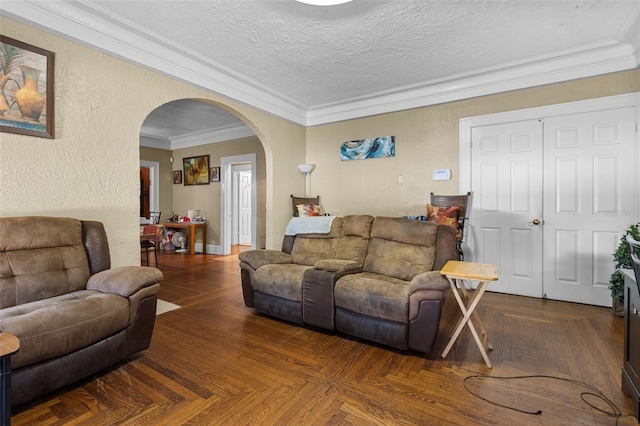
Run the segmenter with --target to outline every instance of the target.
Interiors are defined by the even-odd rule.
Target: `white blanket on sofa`
[[[330,233],[332,221],[336,216],[311,216],[309,217],[294,217],[290,219],[286,229],[285,234],[290,236],[299,234],[320,233]]]

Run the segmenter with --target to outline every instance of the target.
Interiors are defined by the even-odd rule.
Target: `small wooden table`
[[[194,256],[195,252],[195,245],[196,229],[200,228],[202,231],[202,244],[203,250],[201,252],[206,253],[206,244],[207,240],[206,236],[207,230],[207,226],[206,222],[162,222],[161,225],[168,229],[189,229],[189,253]]]
[[[11,334],[4,332],[0,332],[0,411],[1,409],[0,425],[7,426],[11,424],[11,364],[10,359],[12,355],[18,351],[20,347],[20,343],[17,337]]]
[[[475,321],[486,341],[487,349],[494,349],[489,341],[486,331],[477,313],[475,310],[490,281],[495,281],[499,279],[496,265],[456,261],[448,261],[440,272],[448,279],[453,293],[463,315],[457,324],[454,332],[448,344],[442,354],[442,358],[446,357],[455,342],[459,336],[465,324],[467,324],[480,351],[487,366],[492,368],[485,346],[478,333],[471,318]],[[478,285],[471,298],[462,280],[478,281]],[[467,306],[463,299],[468,300]]]

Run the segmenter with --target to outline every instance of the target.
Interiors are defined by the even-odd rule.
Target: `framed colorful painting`
[[[189,157],[183,158],[183,170],[184,186],[209,184],[209,171],[210,173],[209,164],[209,155],[200,155],[202,156]]]
[[[0,131],[46,138],[54,138],[54,53],[45,50],[1,35],[0,37]]]
[[[349,141],[348,141],[341,144],[340,151],[341,160],[345,161],[363,159],[376,158],[395,157],[395,136],[383,136],[381,137]]]

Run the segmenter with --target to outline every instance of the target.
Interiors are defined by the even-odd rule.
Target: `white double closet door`
[[[624,102],[594,101],[592,111],[571,113],[571,109],[589,110],[588,103],[550,108],[546,112],[558,114],[531,119],[485,124],[497,119],[476,118],[461,122],[463,135],[462,149],[468,149],[470,153],[462,156],[462,167],[468,166],[470,170],[463,174],[462,189],[473,191],[467,232],[466,255],[468,260],[498,265],[500,279],[489,287],[490,291],[606,306],[611,304],[608,279],[614,270],[613,254],[624,231],[629,225],[637,222],[638,180],[636,169],[638,156],[636,137],[637,105],[615,107],[611,105],[637,102],[637,96],[619,98]],[[516,118],[546,111],[531,110],[522,114],[507,114],[505,118]]]

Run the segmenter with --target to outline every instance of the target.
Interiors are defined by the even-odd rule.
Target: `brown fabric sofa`
[[[13,369],[11,403],[17,405],[89,376],[149,346],[154,326],[157,295],[162,274],[157,268],[130,266],[110,269],[110,252],[104,227],[100,222],[51,217],[15,217],[0,219],[0,331],[16,335],[20,341],[20,350],[10,359]]]
[[[263,313],[289,321],[337,331],[397,348],[414,350],[429,354],[432,350],[437,334],[448,283],[439,271],[447,261],[457,259],[455,229],[450,226],[401,218],[377,217],[359,215],[334,218],[328,234],[302,234],[285,236],[282,250],[253,250],[242,252],[239,256],[245,305]]]

